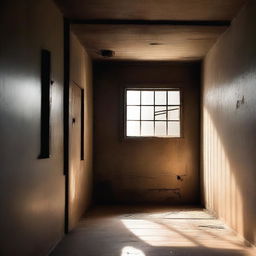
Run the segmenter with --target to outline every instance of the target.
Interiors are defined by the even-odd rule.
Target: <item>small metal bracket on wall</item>
[[[244,95],[241,100],[237,100],[236,105],[236,109],[241,108],[239,107],[245,103]]]

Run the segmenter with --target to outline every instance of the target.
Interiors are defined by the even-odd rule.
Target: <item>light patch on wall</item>
[[[219,217],[226,220],[229,220],[228,226],[229,225],[243,235],[243,202],[239,186],[232,172],[229,160],[220,136],[210,115],[206,108],[204,108],[203,113],[203,168],[204,172],[203,179],[203,185],[206,207],[212,211]]]
[[[1,97],[1,99],[4,103],[5,98],[8,99],[13,98],[11,99],[15,100],[16,104],[11,104],[12,110],[12,115],[15,115],[19,117],[22,117],[29,120],[30,119],[40,111],[40,81],[31,77],[27,76],[29,77],[22,76],[16,77],[14,74],[13,77],[8,78],[8,87],[12,88],[12,89],[3,93],[3,95],[7,95],[5,97]],[[10,101],[6,102],[5,103],[5,104],[10,105]],[[38,86],[35,86],[35,83],[38,83]],[[9,98],[8,94],[9,92],[10,96]]]
[[[69,185],[70,193],[70,198],[72,204],[75,201],[77,192],[76,189],[77,189],[76,178],[74,175],[70,175],[70,187]],[[74,172],[74,168],[75,167],[71,166],[71,170],[70,173],[73,174]]]

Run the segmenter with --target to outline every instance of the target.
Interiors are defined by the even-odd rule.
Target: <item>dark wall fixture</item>
[[[105,49],[103,49],[99,51],[99,54],[103,57],[107,58],[114,57],[115,56],[115,52],[111,50]]]
[[[81,89],[81,160],[84,160],[84,89]]]
[[[40,154],[38,158],[42,159],[45,158],[49,158],[50,156],[50,115],[51,93],[51,84],[53,83],[51,80],[51,55],[50,51],[43,49],[41,51],[41,135]]]
[[[154,42],[150,42],[152,43],[149,43],[149,45],[154,46],[163,45],[163,43]]]

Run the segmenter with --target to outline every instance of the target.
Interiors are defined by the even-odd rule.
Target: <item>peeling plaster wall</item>
[[[94,128],[94,197],[96,201],[107,203],[123,203],[150,202],[172,204],[186,203],[186,204],[199,202],[199,149],[200,125],[199,121],[200,109],[200,63],[114,63],[95,63],[94,68],[94,95],[95,99]],[[184,114],[184,138],[176,139],[145,139],[141,140],[123,139],[123,98],[124,88],[129,85],[133,87],[161,87],[164,85],[171,88],[178,87],[183,88]],[[177,179],[177,175],[182,175],[181,179]]]
[[[251,1],[240,13],[235,19],[230,28],[219,40],[206,57],[204,63],[203,96],[202,115],[203,113],[202,152],[203,187],[205,206],[222,219],[243,237],[252,243],[256,244],[256,175],[255,162],[256,134],[255,130],[256,124],[256,35],[255,31],[256,25],[256,1]]]

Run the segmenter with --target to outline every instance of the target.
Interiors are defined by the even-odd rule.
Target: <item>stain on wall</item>
[[[94,70],[94,164],[94,200],[103,203],[144,203],[148,202],[172,204],[186,203],[186,204],[199,202],[199,149],[200,125],[199,121],[200,115],[200,63],[134,63],[111,62],[107,63],[94,63]],[[184,138],[165,139],[161,138],[148,139],[123,139],[123,95],[125,87],[131,87],[146,88],[151,87],[160,88],[164,86],[170,88],[181,87],[183,91],[184,113]],[[183,180],[177,180],[177,175],[181,176]]]
[[[63,164],[63,17],[51,0],[27,1],[3,0],[1,4],[0,27],[1,31],[0,50],[0,145],[1,166],[0,177],[0,221],[1,231],[0,238],[1,242],[0,255],[18,255],[22,256],[33,255],[46,255],[49,251],[63,235],[64,229],[64,187]],[[38,159],[40,148],[40,115],[41,111],[40,54],[43,47],[51,52],[52,68],[51,79],[55,82],[52,86],[51,121],[51,157],[47,159]]]
[[[89,206],[91,201],[92,179],[92,142],[93,138],[92,129],[93,131],[92,116],[93,109],[92,102],[92,73],[91,60],[75,35],[71,32],[70,37],[70,84],[73,83],[84,90],[84,159],[75,164],[75,166],[79,167],[72,171],[71,165],[70,168],[70,178],[69,176],[70,184],[70,195],[72,192],[72,200],[70,200],[69,225],[70,229],[76,225],[81,216]],[[72,166],[72,154],[70,154],[70,163]],[[79,140],[77,147],[80,148],[80,142]]]
[[[256,242],[256,222],[255,218],[256,214],[256,188],[255,183],[256,179],[255,162],[256,135],[255,131],[256,123],[256,36],[255,32],[256,22],[256,1],[250,1],[248,5],[243,9],[233,22],[231,27],[219,40],[206,57],[204,62],[203,101],[202,112],[203,116],[202,149],[202,167],[204,199],[206,207],[212,211],[223,220],[243,237],[253,244]]]

